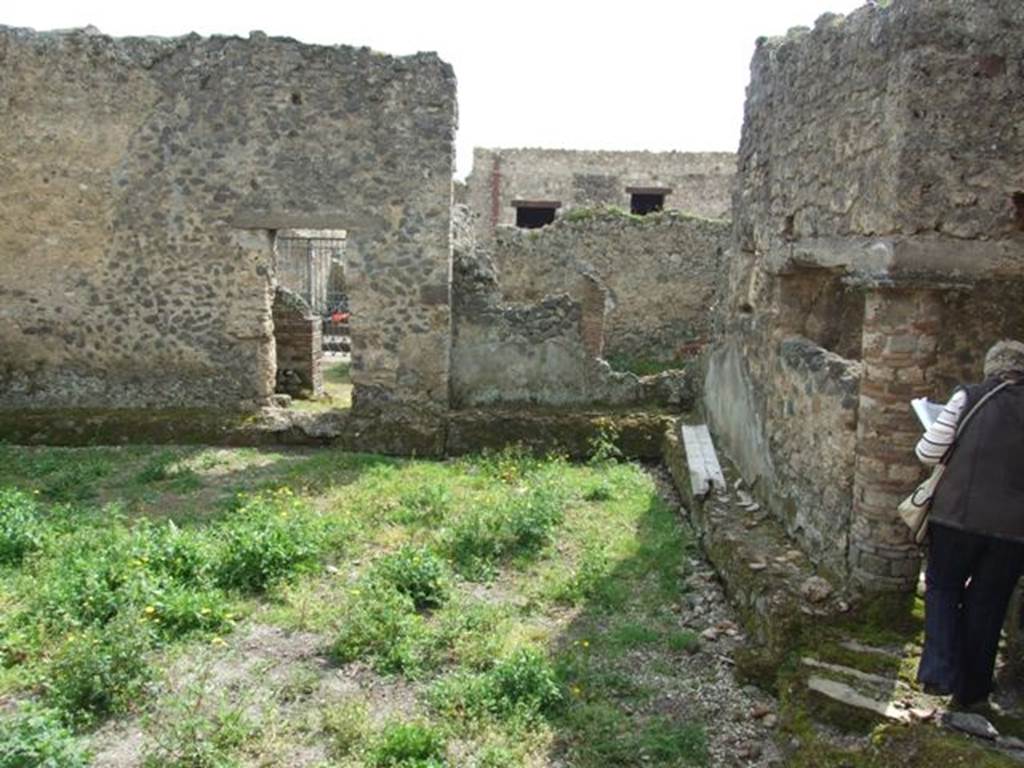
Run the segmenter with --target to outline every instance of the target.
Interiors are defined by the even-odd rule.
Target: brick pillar
[[[925,473],[913,452],[922,430],[908,403],[913,398],[930,394],[929,371],[934,364],[940,323],[941,302],[938,292],[923,289],[879,288],[867,292],[863,333],[863,371],[860,392],[849,561],[853,580],[869,591],[911,591],[916,585],[920,568],[920,556],[895,508],[908,493]]]
[[[493,235],[500,221],[501,207],[501,184],[502,180],[501,165],[501,155],[496,153],[493,158],[492,167],[490,178],[491,228],[491,234]]]
[[[320,318],[312,314],[303,300],[291,292],[278,288],[272,310],[276,351],[277,375],[277,391],[301,398],[318,397],[323,394],[322,348],[322,322]]]
[[[584,274],[582,278],[581,301],[581,333],[584,349],[590,357],[596,358],[601,357],[603,353],[606,292],[597,279],[590,275]]]

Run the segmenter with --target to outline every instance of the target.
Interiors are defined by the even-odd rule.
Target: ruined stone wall
[[[1013,1],[896,0],[887,7],[867,6],[844,18],[826,14],[812,28],[793,30],[784,38],[760,41],[752,61],[733,215],[735,227],[720,341],[707,361],[706,396],[709,417],[724,448],[736,459],[747,480],[819,563],[869,589],[912,589],[917,580],[919,556],[894,510],[922,472],[911,452],[921,430],[907,404],[916,395],[944,399],[955,382],[977,378],[985,348],[999,337],[1024,335],[1024,313],[1020,308],[1024,260],[1019,191],[1024,183],[1024,138],[1017,128],[1024,116],[1024,73],[1018,54],[1024,34],[1024,7]]]
[[[721,255],[730,235],[729,223],[667,213],[637,217],[600,209],[585,209],[538,230],[499,229],[493,246],[501,291],[508,301],[540,301],[544,296],[564,293],[582,299],[583,275],[595,276],[607,294],[603,352],[606,357],[671,360],[684,348],[710,338],[713,309],[719,297],[725,263]]]
[[[502,292],[497,274],[487,249],[478,247],[464,207],[456,212],[453,294],[452,404],[457,408],[526,404],[546,406],[613,406],[645,404],[680,408],[693,402],[689,377],[681,371],[670,371],[658,376],[638,377],[630,373],[613,372],[605,361],[598,360],[606,317],[606,292],[593,277],[576,273],[573,278],[579,285],[576,298],[563,291],[531,301],[507,301]]]
[[[983,356],[992,343],[1000,339],[1016,339],[1024,341],[1024,282],[1017,280],[983,280],[967,289],[946,291],[942,293],[939,324],[941,331],[937,336],[934,366],[931,371],[932,397],[939,399],[946,397],[960,384],[978,381],[982,375]]]
[[[739,159],[740,180],[734,214],[742,245],[749,251],[804,238],[937,233],[959,238],[1004,236],[1019,228],[1012,194],[1024,187],[1024,159],[1018,127],[1024,108],[1019,97],[1022,73],[1018,54],[1024,7],[1009,0],[975,2],[896,0],[887,8],[865,7],[846,17],[825,14],[812,29],[795,30],[785,38],[761,41],[753,59]]]
[[[483,242],[492,237],[496,227],[515,224],[516,209],[511,205],[515,200],[560,201],[563,212],[571,208],[601,205],[630,209],[629,188],[667,188],[671,190],[665,201],[665,208],[707,218],[725,218],[729,215],[731,187],[736,171],[734,154],[721,152],[640,152],[475,148],[472,171],[467,179],[467,201],[474,212],[478,236]]]
[[[386,400],[446,406],[450,339],[449,235],[455,84],[451,68],[430,54],[395,59],[363,49],[306,45],[255,33],[249,38],[112,39],[90,29],[58,34],[0,28],[0,102],[5,106],[0,135],[0,407],[229,405],[263,402],[274,390],[272,231],[289,227],[349,229],[347,269],[353,312],[353,374],[358,405]]]
[[[814,560],[830,572],[845,577],[855,466],[854,458],[861,365],[855,360],[845,358],[778,322],[778,318],[758,310],[736,314],[707,357],[704,390],[706,413],[720,446],[736,462],[748,484],[760,501],[775,513]]]

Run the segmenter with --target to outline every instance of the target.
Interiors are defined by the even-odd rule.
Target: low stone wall
[[[805,553],[796,548],[777,519],[764,507],[758,508],[743,500],[747,494],[741,476],[725,457],[720,456],[728,490],[713,493],[706,497],[693,497],[686,455],[678,433],[679,425],[675,424],[664,435],[662,457],[681,495],[704,552],[714,567],[732,603],[740,612],[745,627],[755,642],[755,647],[736,660],[739,672],[746,678],[771,686],[790,653],[808,638],[809,630],[832,620],[850,610],[851,606],[838,581],[832,581],[820,575]]]
[[[607,293],[603,351],[604,356],[669,360],[691,345],[710,338],[712,311],[718,299],[724,271],[722,252],[729,236],[729,224],[675,213],[651,214],[640,218],[609,209],[575,210],[541,230],[498,229],[493,253],[503,297],[509,302],[538,301],[547,295],[566,293],[577,299],[584,298],[583,274],[595,278]]]
[[[704,389],[706,413],[723,450],[736,460],[746,484],[767,508],[774,510],[788,533],[798,541],[816,563],[844,579],[853,495],[860,364],[840,357],[801,337],[787,337],[768,348],[748,337],[735,336],[715,348],[708,358]]]
[[[299,297],[290,291],[279,287],[276,291],[273,307],[273,317],[277,372],[276,377],[276,391],[300,398],[320,397],[323,393],[322,322]]]
[[[588,376],[592,360],[587,354],[582,342],[580,305],[563,294],[533,305],[493,305],[481,308],[478,313],[456,314],[452,369],[452,398],[455,408],[499,402],[525,402],[567,404],[580,401],[586,397],[584,382]]]
[[[398,405],[390,409],[372,414],[350,410],[314,412],[271,407],[249,412],[203,409],[75,409],[16,411],[0,410],[0,435],[13,444],[83,446],[141,443],[243,446],[330,446],[356,452],[439,458],[521,445],[539,455],[557,452],[579,460],[591,456],[596,440],[611,437],[625,458],[655,460],[661,456],[661,438],[676,416],[656,410],[609,410],[473,409],[444,413]]]

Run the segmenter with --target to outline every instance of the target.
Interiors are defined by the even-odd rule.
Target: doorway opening
[[[277,368],[276,391],[294,398],[296,407],[307,410],[346,408],[351,406],[352,387],[350,373],[351,333],[351,313],[345,277],[345,259],[346,231],[333,229],[283,229],[277,231],[274,240],[274,259],[278,285],[273,310],[275,329]]]

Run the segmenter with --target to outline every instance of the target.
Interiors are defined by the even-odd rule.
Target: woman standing
[[[996,652],[1007,606],[1017,581],[1024,568],[1024,384],[1024,343],[1000,340],[986,353],[983,383],[958,388],[935,423],[926,432],[917,445],[917,455],[924,464],[935,465],[950,451],[945,472],[934,495],[930,513],[925,602],[925,643],[917,677],[928,693],[953,696],[953,707],[970,707],[985,701],[991,691]],[[965,423],[957,435],[957,427],[963,417]]]

